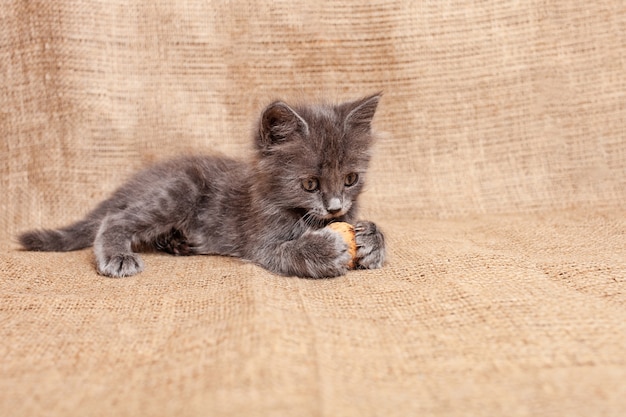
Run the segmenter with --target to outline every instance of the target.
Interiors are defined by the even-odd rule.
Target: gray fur
[[[35,230],[21,234],[18,239],[25,249],[40,251],[70,251],[94,245],[98,273],[113,277],[131,276],[142,271],[145,266],[136,251],[151,248],[177,255],[216,254],[238,257],[252,261],[277,274],[316,278],[338,276],[346,273],[349,256],[346,244],[339,234],[323,227],[334,221],[344,221],[355,224],[358,250],[357,266],[361,268],[379,268],[384,264],[385,252],[383,235],[373,222],[356,221],[357,201],[364,184],[373,138],[371,124],[380,96],[376,95],[339,105],[293,106],[280,102],[270,103],[261,116],[255,141],[256,155],[249,163],[223,157],[189,156],[164,162],[140,172],[80,221],[59,230]]]

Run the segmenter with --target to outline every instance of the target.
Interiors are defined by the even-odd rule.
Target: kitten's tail
[[[43,229],[27,231],[18,236],[18,240],[24,249],[31,251],[71,251],[85,248],[93,245],[100,223],[98,220],[87,218],[63,228],[57,229]]]

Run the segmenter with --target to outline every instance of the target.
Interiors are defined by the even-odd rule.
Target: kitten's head
[[[261,117],[256,143],[258,155],[257,164],[265,185],[265,198],[284,208],[296,210],[315,220],[328,220],[354,213],[358,196],[363,189],[373,138],[371,123],[380,98],[380,93],[359,100],[338,105],[290,106],[283,102],[274,102],[265,109]]]

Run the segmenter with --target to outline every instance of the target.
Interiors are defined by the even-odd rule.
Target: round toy
[[[329,224],[328,227],[333,230],[339,233],[347,244],[348,246],[348,250],[351,256],[351,259],[348,266],[352,270],[355,266],[356,254],[357,250],[354,227],[350,224],[345,222],[335,222]]]

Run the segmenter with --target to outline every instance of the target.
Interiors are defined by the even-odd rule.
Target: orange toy
[[[350,224],[345,222],[335,222],[328,225],[329,228],[339,233],[348,245],[348,250],[351,256],[351,259],[348,266],[352,270],[355,266],[356,254],[357,250],[354,227]]]

